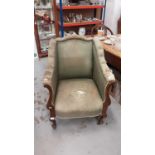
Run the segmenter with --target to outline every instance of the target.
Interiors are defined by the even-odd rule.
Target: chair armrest
[[[50,87],[54,95],[56,91],[56,85],[57,81],[56,72],[55,68],[51,68],[53,69],[48,70],[50,69],[46,69],[43,80],[43,84],[45,88],[47,86]]]
[[[112,71],[108,66],[107,63],[100,63],[103,75],[105,78],[107,84],[110,83],[116,82],[115,81],[115,77]]]
[[[113,73],[112,72],[112,71],[108,66],[105,59],[104,54],[104,50],[102,46],[101,45],[100,41],[96,38],[94,38],[93,41],[94,45],[93,46],[94,62],[94,68],[93,75],[94,81],[95,81],[98,88],[101,96],[104,101],[106,97],[106,91],[107,91],[106,89],[115,82],[115,78]]]
[[[56,44],[55,40],[51,39],[53,40],[50,40],[48,53],[48,62],[45,72],[43,80],[43,84],[45,88],[46,87],[49,91],[51,99],[51,102],[54,103],[55,95],[56,95],[57,83],[57,72],[56,57]]]

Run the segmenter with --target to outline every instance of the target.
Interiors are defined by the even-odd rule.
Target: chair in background
[[[98,24],[100,25],[94,25],[96,26],[92,27],[91,31],[91,35],[93,38],[94,34],[97,34],[97,31],[100,29],[104,30],[105,35],[109,34],[107,33],[109,32],[112,36],[113,34],[113,33],[111,29],[103,24]]]
[[[56,118],[68,119],[72,118],[97,117],[98,123],[99,125],[107,115],[107,109],[110,104],[109,92],[112,86],[115,81],[115,78],[112,72],[107,65],[104,56],[103,49],[97,39],[87,38],[81,37],[77,35],[74,35],[63,38],[59,38],[55,40],[51,40],[50,42],[48,54],[48,64],[45,73],[43,81],[44,86],[49,90],[49,98],[47,104],[47,108],[50,113],[50,120],[54,129],[56,128]]]

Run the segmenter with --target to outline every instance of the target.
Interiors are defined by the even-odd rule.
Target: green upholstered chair
[[[68,119],[73,118],[96,117],[99,125],[102,121],[103,123],[103,118],[107,116],[106,113],[107,109],[110,104],[109,92],[112,85],[115,81],[115,78],[112,72],[108,67],[105,60],[104,56],[104,52],[102,47],[97,39],[87,38],[76,35],[63,38],[59,38],[51,40],[49,45],[48,58],[48,64],[45,73],[43,81],[44,86],[49,90],[49,98],[47,103],[47,107],[50,112],[50,119],[52,123],[52,127],[56,129],[56,118]]]

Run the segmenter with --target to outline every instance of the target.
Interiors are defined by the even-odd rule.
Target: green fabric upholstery
[[[49,47],[48,60],[48,64],[43,81],[44,85],[48,85],[52,90],[52,98],[51,102],[55,108],[56,116],[63,118],[77,118],[98,116],[102,111],[104,105],[105,95],[105,90],[108,84],[108,83],[116,81],[113,74],[107,65],[104,56],[103,49],[101,45],[99,40],[90,38],[90,39],[78,36],[72,36],[68,37],[60,38],[55,40],[51,40]]]
[[[105,78],[103,73],[102,72],[102,71],[98,55],[97,48],[95,42],[93,44],[93,63],[94,61],[93,65],[94,63],[93,70],[93,79],[97,86],[100,94],[102,98],[103,100],[104,98],[104,91],[106,90],[104,90],[107,83],[106,79]],[[102,53],[100,54],[103,54],[103,50],[102,48]]]
[[[52,88],[52,92],[53,100],[54,101],[56,94],[57,85],[58,81],[58,73],[57,60],[56,49],[55,51],[56,47],[56,41],[53,39],[51,39],[49,44],[48,53],[48,62],[45,73],[43,81],[44,85],[48,85]]]
[[[74,118],[91,117],[99,115],[101,113],[103,105],[103,102],[98,92],[96,85],[92,79],[82,79],[78,78],[80,79],[74,79],[60,80],[58,87],[57,95],[56,97],[55,104],[56,114],[58,117],[65,118]]]
[[[71,39],[73,40],[68,40],[60,42],[57,43],[58,64],[59,79],[78,78],[88,78],[92,77],[92,41],[85,41],[78,39]]]
[[[115,81],[115,78],[113,73],[112,72],[112,71],[108,66],[105,59],[104,55],[104,51],[102,46],[101,45],[100,41],[96,38],[94,38],[93,41],[93,79],[97,86],[100,94],[102,98],[103,102],[105,98],[105,90],[109,82]]]

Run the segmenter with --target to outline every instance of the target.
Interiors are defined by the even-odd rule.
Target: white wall
[[[106,11],[105,21],[105,25],[107,25],[110,29],[111,27],[111,29],[114,33],[115,35],[117,32],[117,23],[121,13],[121,0],[107,0]]]

